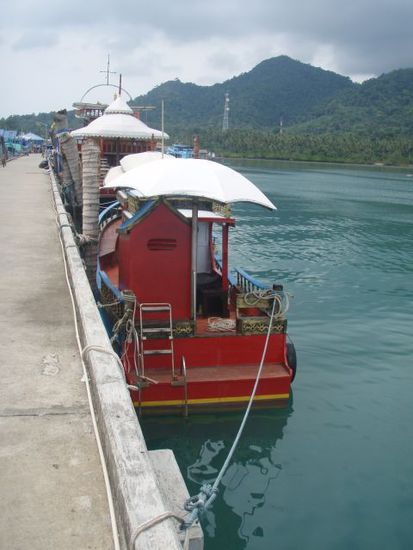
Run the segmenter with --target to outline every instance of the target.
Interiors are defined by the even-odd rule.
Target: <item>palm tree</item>
[[[96,275],[98,228],[99,202],[99,181],[100,159],[100,149],[98,141],[92,138],[88,138],[82,145],[82,169],[83,199],[83,217],[82,221],[84,250],[84,257],[88,278],[92,289],[96,289]]]
[[[55,124],[55,131],[59,140],[63,166],[62,181],[63,188],[67,188],[74,187],[74,198],[75,204],[70,205],[74,208],[82,204],[82,186],[80,164],[79,155],[76,142],[71,136],[69,132],[68,125],[67,112],[65,109],[58,112],[53,115],[53,120]],[[73,195],[69,193],[69,196]]]

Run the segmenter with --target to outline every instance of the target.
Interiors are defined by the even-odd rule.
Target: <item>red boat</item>
[[[239,268],[230,274],[229,263],[229,229],[235,227],[229,204],[236,202],[252,202],[271,209],[276,208],[256,186],[236,171],[212,161],[193,159],[158,159],[141,165],[110,181],[110,185],[116,188],[118,201],[106,209],[100,216],[100,235],[97,278],[101,302],[113,320],[112,340],[119,350],[134,404],[145,413],[181,412],[185,414],[207,408],[219,409],[244,406],[250,397],[262,359],[265,342],[268,336],[268,346],[254,401],[255,405],[266,406],[283,405],[289,400],[291,383],[295,374],[296,362],[294,346],[287,342],[287,321],[284,314],[288,306],[288,297],[280,284],[268,289]]]

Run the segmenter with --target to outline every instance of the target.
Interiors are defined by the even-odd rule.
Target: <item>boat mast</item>
[[[192,205],[192,233],[191,266],[191,315],[194,322],[196,322],[196,312],[197,308],[196,297],[197,275],[197,251],[198,229],[198,202],[194,197]]]

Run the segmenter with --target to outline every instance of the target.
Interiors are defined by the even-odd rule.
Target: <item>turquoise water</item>
[[[288,409],[253,413],[214,506],[202,520],[208,550],[319,549],[412,549],[413,539],[413,178],[407,171],[255,162],[241,162],[232,165],[254,181],[279,208],[275,214],[253,206],[238,206],[233,210],[239,222],[231,238],[232,248],[231,263],[270,283],[281,281],[294,296],[289,314],[289,331],[298,352],[298,370],[291,403]],[[143,421],[143,427],[149,448],[173,448],[191,494],[196,494],[202,481],[215,479],[239,425],[241,414],[220,415]]]

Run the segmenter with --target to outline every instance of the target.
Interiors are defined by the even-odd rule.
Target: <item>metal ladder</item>
[[[174,361],[173,332],[172,317],[172,308],[170,303],[142,303],[139,305],[140,327],[140,337],[141,347],[140,354],[142,375],[145,376],[145,356],[164,355],[170,356],[171,362],[171,366],[172,380],[176,380]],[[167,347],[160,349],[145,349],[145,342],[149,339],[156,339],[168,339]],[[164,319],[155,318],[150,314],[164,314]],[[145,314],[149,314],[150,318],[145,318]],[[160,326],[155,324],[163,322]]]

